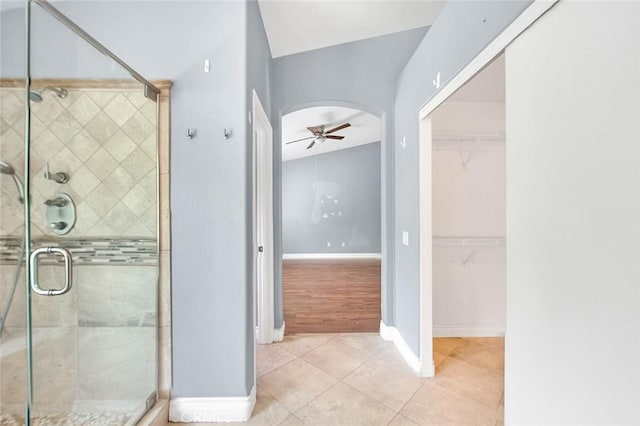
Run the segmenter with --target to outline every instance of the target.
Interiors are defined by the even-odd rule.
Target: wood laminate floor
[[[283,293],[285,329],[287,334],[298,333],[335,333],[358,332],[378,332],[381,312],[380,259],[351,259],[349,260],[283,260]]]

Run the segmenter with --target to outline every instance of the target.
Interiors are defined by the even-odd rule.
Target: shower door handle
[[[66,293],[72,288],[72,258],[70,252],[64,248],[54,247],[43,247],[35,250],[31,253],[29,262],[31,271],[30,282],[31,289],[37,294],[45,296],[58,296]],[[38,255],[43,254],[58,254],[62,256],[64,260],[65,270],[65,284],[62,288],[52,289],[45,289],[40,287],[38,283]]]

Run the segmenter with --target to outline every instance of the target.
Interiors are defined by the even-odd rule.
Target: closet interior
[[[506,284],[505,239],[506,217],[505,194],[506,190],[505,135],[504,58],[500,57],[486,68],[439,107],[432,115],[432,150],[433,302],[433,337],[471,337],[504,336],[506,308],[505,291]]]

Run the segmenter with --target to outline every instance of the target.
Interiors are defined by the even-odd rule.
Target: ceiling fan
[[[325,131],[325,125],[323,125],[312,127],[306,127],[313,135],[313,136],[303,138],[287,142],[285,144],[289,144],[311,139],[313,139],[306,149],[310,149],[314,146],[316,142],[324,142],[324,140],[329,139],[340,140],[344,139],[344,136],[335,135],[331,134],[343,129],[351,126],[351,123],[345,123],[329,130]]]

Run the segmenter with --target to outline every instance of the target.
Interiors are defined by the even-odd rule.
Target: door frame
[[[432,262],[432,189],[431,164],[432,147],[431,130],[431,114],[453,94],[481,71],[505,50],[507,46],[552,7],[556,4],[558,0],[536,0],[525,10],[477,55],[443,86],[441,90],[433,95],[418,112],[419,131],[419,242],[420,334],[420,350],[419,357],[421,376],[431,377],[435,376],[435,367],[433,357],[433,324],[432,313],[433,309]]]
[[[256,344],[268,344],[274,342],[274,266],[273,179],[273,130],[267,115],[255,90],[253,90],[252,115],[253,188],[253,264],[254,322],[256,333]]]
[[[321,100],[304,102],[292,107],[282,109],[277,117],[280,135],[282,137],[283,120],[285,116],[295,112],[307,109],[321,107],[337,107],[353,109],[372,115],[378,119],[380,131],[380,161],[378,165],[381,177],[380,188],[380,236],[381,242],[380,253],[371,253],[380,259],[380,314],[381,318],[380,327],[384,327],[385,319],[387,323],[390,316],[390,305],[392,300],[389,294],[390,281],[387,277],[389,273],[389,269],[392,262],[387,261],[389,251],[387,247],[390,240],[388,236],[389,232],[387,207],[390,203],[386,196],[388,192],[385,176],[390,173],[387,163],[388,158],[387,149],[392,137],[387,135],[389,130],[388,115],[384,112],[370,105],[342,99],[325,99]],[[281,273],[280,282],[280,288],[282,296],[282,314],[283,320],[281,328],[276,330],[277,336],[273,341],[281,341],[284,336],[285,323],[284,318],[284,279]],[[333,257],[329,255],[300,254],[296,255],[295,259],[327,259]],[[282,187],[283,181],[281,173],[277,181],[280,191],[279,206],[282,210]],[[336,254],[336,258],[361,258],[357,254],[349,253]],[[278,253],[275,253],[279,256],[275,261],[286,260],[282,243]],[[281,222],[279,232],[281,238],[284,230]],[[282,164],[281,152],[280,150],[278,163]],[[369,258],[374,258],[368,253],[363,256]],[[283,266],[281,271],[285,270]]]

